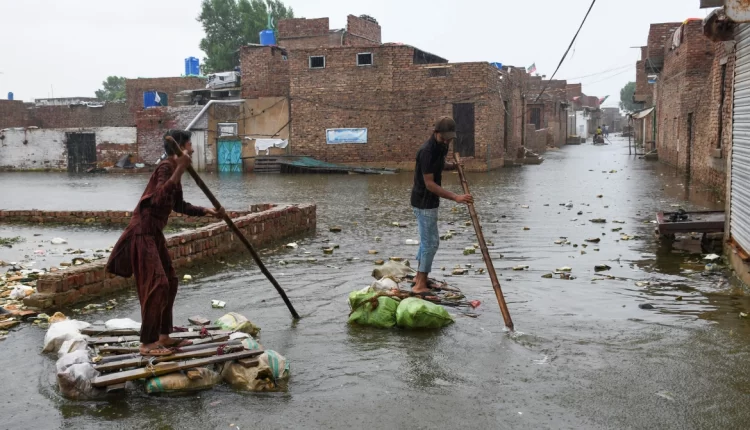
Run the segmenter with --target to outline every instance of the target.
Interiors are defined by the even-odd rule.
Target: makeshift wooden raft
[[[233,331],[210,329],[219,326],[188,327],[188,331],[177,332],[170,335],[173,339],[192,339],[194,344],[174,350],[173,354],[167,356],[147,357],[140,355],[138,347],[127,345],[139,342],[139,336],[132,334],[122,335],[126,333],[135,333],[135,330],[107,330],[103,327],[92,326],[84,330],[88,333],[96,333],[97,336],[88,336],[86,340],[89,346],[95,348],[99,355],[95,360],[95,370],[101,373],[92,382],[92,386],[113,388],[120,387],[126,382],[138,379],[148,378],[235,360],[246,368],[258,364],[256,357],[264,353],[263,349],[247,350],[240,339],[228,340]]]

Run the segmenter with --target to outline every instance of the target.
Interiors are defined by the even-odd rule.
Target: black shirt
[[[439,197],[428,190],[425,185],[424,178],[424,174],[433,174],[435,183],[441,185],[442,172],[445,166],[445,158],[448,152],[448,146],[438,143],[433,135],[433,136],[421,146],[416,155],[416,163],[414,179],[414,183],[411,196],[411,205],[416,208],[423,209],[433,209],[439,207]]]

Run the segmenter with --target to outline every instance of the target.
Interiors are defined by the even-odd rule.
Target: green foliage
[[[126,99],[125,86],[125,77],[113,76],[109,76],[106,80],[102,82],[102,89],[96,91],[95,94],[96,98],[103,101],[109,101],[124,100]]]
[[[20,243],[26,240],[19,236],[15,236],[17,237],[0,237],[0,246],[3,246],[10,247],[14,244]]]
[[[259,33],[267,27],[269,8],[274,22],[281,19],[294,18],[293,10],[286,7],[280,0],[203,0],[201,13],[197,19],[202,25],[206,34],[200,43],[200,49],[206,53],[203,63],[203,73],[226,71],[232,71],[239,63],[238,50],[241,46],[253,43],[259,43]]]
[[[633,96],[635,91],[636,83],[634,82],[629,82],[620,90],[620,101],[619,106],[623,111],[632,112],[639,110],[641,108],[640,104],[633,102]]]

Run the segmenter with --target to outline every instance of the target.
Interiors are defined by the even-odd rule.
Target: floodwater
[[[25,323],[0,344],[0,367],[3,372],[0,428],[198,428],[202,429],[243,428],[697,428],[741,428],[750,420],[750,321],[738,315],[750,311],[750,300],[722,275],[701,276],[700,255],[678,254],[652,236],[654,212],[679,204],[687,210],[723,208],[720,198],[684,179],[667,166],[628,156],[627,141],[612,138],[613,145],[595,147],[588,144],[547,152],[544,164],[468,176],[491,251],[517,332],[507,334],[487,274],[446,277],[456,264],[484,267],[481,254],[463,256],[462,250],[476,241],[466,210],[452,211],[453,203],[441,203],[440,232],[455,229],[458,234],[441,244],[432,274],[462,289],[469,298],[483,301],[476,319],[456,314],[456,323],[438,332],[389,331],[347,326],[347,293],[371,283],[372,260],[394,256],[413,258],[417,247],[405,245],[405,240],[418,238],[409,203],[412,173],[384,176],[245,175],[229,176],[205,175],[206,181],[228,208],[240,209],[259,202],[316,202],[319,230],[293,250],[278,246],[264,250],[263,257],[304,319],[294,323],[272,287],[243,253],[215,264],[188,269],[195,281],[181,285],[175,306],[176,324],[197,313],[216,319],[223,311],[210,308],[210,299],[226,300],[228,310],[243,313],[262,328],[261,343],[289,358],[293,371],[288,392],[260,394],[238,392],[225,385],[181,398],[159,398],[137,393],[104,402],[72,402],[59,397],[54,384],[54,358],[40,354],[44,330]],[[63,174],[0,174],[0,199],[4,207],[18,209],[132,209],[147,180],[145,176],[70,176]],[[119,231],[85,232],[23,227],[24,237],[71,234],[71,247],[97,248],[105,237],[113,243]],[[118,296],[119,305],[111,311],[84,317],[89,320],[139,316],[137,298],[128,291]],[[541,275],[569,265],[576,280],[543,279]],[[185,177],[186,198],[197,205],[208,203]],[[595,280],[594,265],[607,263],[616,279]],[[341,245],[331,257],[322,254],[325,239]],[[458,192],[457,176],[447,173],[443,185]],[[614,228],[642,238],[621,242]],[[579,246],[592,236],[601,238],[601,243]],[[578,246],[553,244],[561,236]],[[343,233],[328,233],[334,224],[343,227]],[[407,229],[390,226],[393,221],[407,223]],[[607,218],[607,224],[590,223],[592,218]],[[526,271],[511,271],[515,265],[529,265]],[[642,303],[652,303],[654,310],[639,309]]]

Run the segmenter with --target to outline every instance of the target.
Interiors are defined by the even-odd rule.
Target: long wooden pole
[[[468,206],[473,225],[477,236],[480,247],[492,284],[505,324],[508,329],[513,330],[514,326],[502,292],[500,284],[496,274],[495,269],[488,250],[474,205],[470,203]],[[462,186],[465,194],[470,194],[468,183],[463,172],[463,168],[460,163],[460,155],[454,151],[454,158]]]
[[[224,214],[223,219],[231,230],[245,246],[262,272],[273,285],[281,297],[291,313],[294,319],[300,319],[299,315],[294,308],[283,289],[268,270],[257,253],[241,231],[233,222],[228,214]],[[217,210],[222,207],[220,203],[208,188],[190,164],[187,168],[188,173],[192,176],[196,183]],[[171,145],[173,152],[179,156],[183,154],[177,143],[170,135],[165,138]]]

